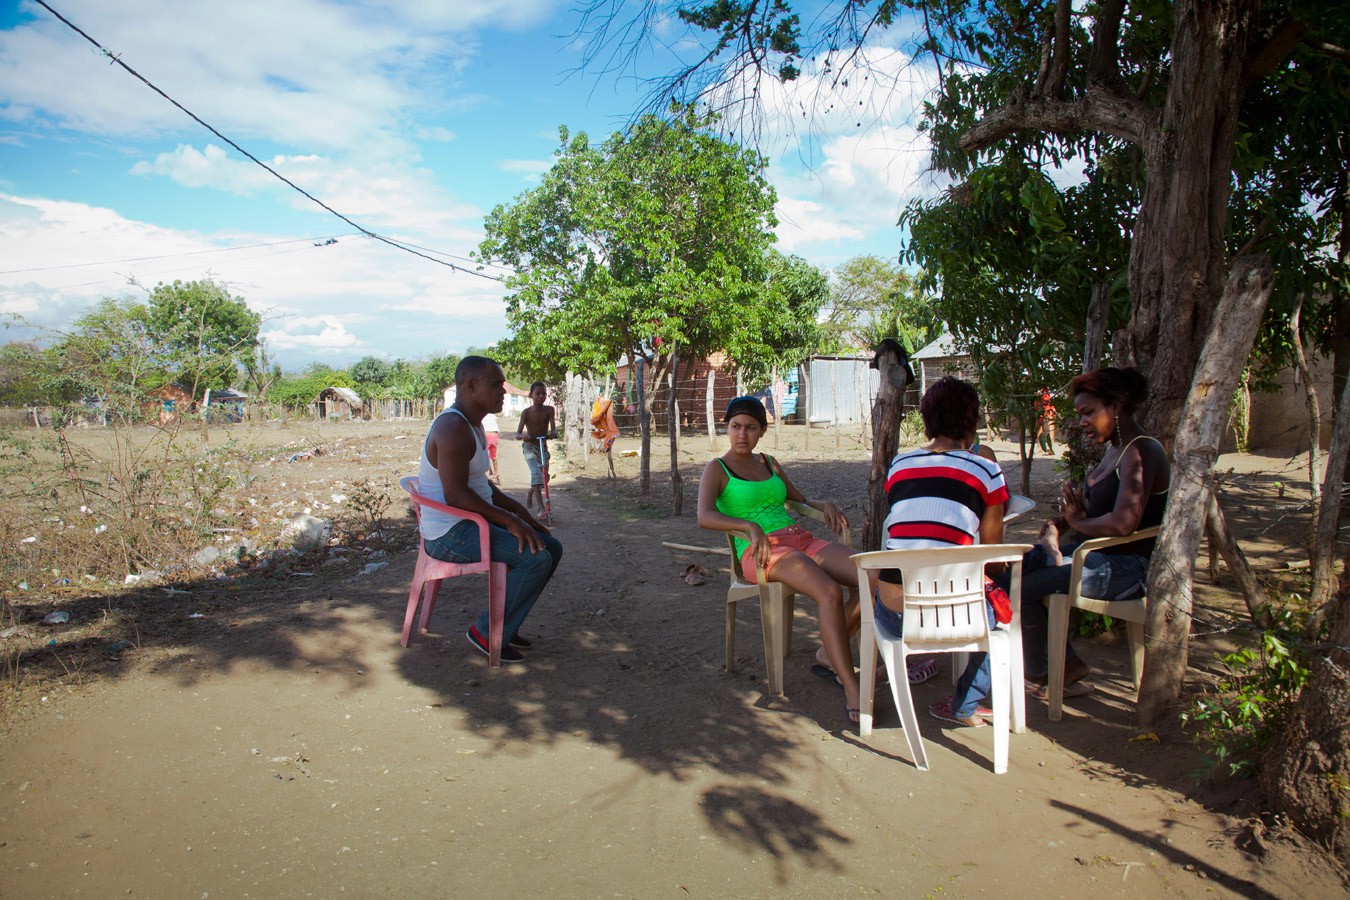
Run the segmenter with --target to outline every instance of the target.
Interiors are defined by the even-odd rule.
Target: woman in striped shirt
[[[978,394],[971,385],[950,376],[933,383],[920,401],[920,411],[930,443],[921,448],[897,454],[890,467],[886,485],[890,510],[884,523],[885,549],[918,549],[1003,543],[1003,511],[1009,496],[1000,466],[969,450],[976,431],[980,406]],[[983,713],[993,714],[978,702],[988,694],[990,682],[987,654],[973,653],[952,697],[930,706],[930,713],[940,719],[971,727],[984,726]],[[876,623],[890,632],[900,635],[903,604],[902,580],[898,571],[883,571],[875,605]]]

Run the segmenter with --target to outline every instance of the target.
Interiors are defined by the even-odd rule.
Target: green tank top
[[[772,475],[764,481],[749,481],[741,478],[732,472],[721,459],[718,460],[728,477],[728,481],[716,501],[716,508],[724,515],[753,522],[767,534],[794,525],[794,520],[789,516],[784,507],[787,496],[786,484],[773,469],[770,458],[763,456]],[[750,543],[737,535],[734,539],[735,551],[738,557],[743,554]]]

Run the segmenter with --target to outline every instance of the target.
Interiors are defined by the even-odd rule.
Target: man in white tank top
[[[455,372],[456,401],[433,421],[424,444],[419,477],[421,494],[440,503],[482,515],[490,523],[490,557],[508,565],[502,662],[521,662],[531,642],[521,636],[518,630],[559,564],[563,546],[523,505],[505,495],[488,477],[489,461],[482,419],[502,410],[505,394],[505,376],[499,364],[485,356],[467,356],[459,364]],[[472,521],[424,507],[419,527],[428,554],[444,561],[460,563],[479,562],[480,546],[478,526]],[[466,635],[471,645],[487,655],[488,612],[486,608]]]

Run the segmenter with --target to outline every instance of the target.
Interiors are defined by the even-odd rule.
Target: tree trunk
[[[1109,316],[1109,302],[1110,298],[1109,285],[1102,283],[1093,284],[1085,329],[1085,341],[1082,372],[1086,373],[1100,367],[1104,351],[1105,333]]]
[[[678,419],[679,413],[677,397],[678,377],[678,346],[672,341],[670,364],[670,385],[667,411],[668,415],[668,427],[670,450],[670,467],[672,491],[672,517],[678,517],[682,514],[683,498],[682,480],[679,469],[679,432]]]
[[[1314,551],[1319,513],[1323,502],[1320,457],[1321,453],[1320,446],[1321,417],[1320,400],[1307,360],[1300,329],[1300,319],[1305,297],[1300,295],[1290,315],[1290,338],[1294,353],[1295,369],[1304,387],[1309,429],[1308,471],[1309,475],[1309,487],[1313,513],[1308,527],[1308,543],[1310,554]]]
[[[1350,715],[1345,714],[1350,708],[1350,575],[1343,573],[1333,608],[1328,640],[1310,659],[1310,678],[1284,723],[1284,728],[1268,749],[1259,780],[1273,811],[1287,815],[1299,830],[1329,846],[1343,864],[1350,865]]]
[[[1249,563],[1227,526],[1226,519],[1218,497],[1218,490],[1210,492],[1206,530],[1212,554],[1216,551],[1222,555],[1230,571],[1238,582],[1253,623],[1263,630],[1271,627],[1272,622],[1269,602]]]
[[[650,492],[651,408],[646,389],[646,358],[639,358],[636,362],[636,376],[640,437],[640,495],[647,496]]]
[[[1161,532],[1151,562],[1148,586],[1147,652],[1137,712],[1139,725],[1156,725],[1179,696],[1185,677],[1192,604],[1192,577],[1204,524],[1212,471],[1228,408],[1243,363],[1248,357],[1271,292],[1272,276],[1269,258],[1261,255],[1237,259],[1215,316],[1215,325],[1205,342],[1176,435],[1170,494]]]
[[[1336,553],[1336,541],[1347,457],[1350,452],[1350,378],[1343,383],[1333,413],[1333,428],[1322,489],[1323,502],[1318,513],[1311,560],[1312,576],[1310,597],[1313,614],[1308,624],[1311,634],[1316,634],[1330,602],[1334,577],[1334,561]]]
[[[1199,0],[1176,0],[1168,93],[1156,125],[1141,138],[1147,179],[1133,235],[1128,275],[1133,318],[1122,334],[1122,361],[1139,368],[1150,378],[1150,398],[1145,420],[1147,430],[1169,444],[1190,389],[1198,357],[1223,285],[1227,260],[1224,239],[1231,185],[1231,160],[1249,48],[1259,19],[1260,0],[1233,0],[1223,4]]]
[[[878,393],[872,411],[873,437],[872,461],[868,484],[868,504],[863,535],[863,551],[881,550],[884,537],[882,529],[889,508],[886,495],[886,479],[891,462],[898,449],[900,427],[904,416],[904,370],[895,351],[886,346],[874,359],[880,374]]]

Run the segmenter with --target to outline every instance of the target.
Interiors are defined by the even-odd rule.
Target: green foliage
[[[1069,281],[1070,270],[1082,265],[1081,242],[1067,232],[1065,200],[1046,177],[1020,159],[1008,157],[999,164],[973,170],[962,188],[934,201],[912,203],[900,221],[911,229],[905,258],[924,267],[923,286],[941,291],[931,305],[978,368],[981,397],[992,408],[1008,408],[1024,422],[1034,421],[1035,396],[1042,387],[1060,387],[1080,369],[1082,330],[1090,293],[1080,279]]]
[[[390,364],[381,358],[370,356],[363,358],[351,366],[348,373],[355,383],[366,389],[377,388],[382,385],[388,380],[391,370]]]
[[[867,255],[852,258],[835,269],[831,290],[830,313],[823,327],[830,345],[827,349],[839,352],[873,348],[886,338],[895,338],[912,354],[939,336],[942,330],[931,296],[921,288],[919,281],[894,263],[875,256]]]
[[[664,360],[675,346],[684,358],[730,348],[738,362],[751,362],[789,350],[769,340],[799,341],[801,329],[790,323],[775,328],[776,315],[791,309],[790,292],[766,284],[775,194],[764,175],[764,159],[707,134],[708,120],[686,113],[669,123],[648,115],[598,148],[563,127],[556,162],[538,186],[488,214],[479,256],[508,265],[515,271],[508,280],[507,319],[514,334],[500,348],[507,362],[545,380],[555,380],[566,371],[607,371],[619,359],[639,356]]]
[[[1241,778],[1253,774],[1270,742],[1277,735],[1309,677],[1308,652],[1291,629],[1297,616],[1287,616],[1280,629],[1261,632],[1258,646],[1229,653],[1221,659],[1227,674],[1216,686],[1199,697],[1181,717],[1182,723],[1194,728],[1194,739],[1205,751],[1210,760],[1210,766],[1198,773],[1209,778],[1220,772]]]
[[[148,331],[168,379],[177,382],[197,397],[206,389],[229,388],[239,380],[241,368],[248,366],[256,356],[262,317],[249,309],[242,298],[230,296],[225,286],[211,277],[199,281],[162,283],[151,289],[147,314]]]

